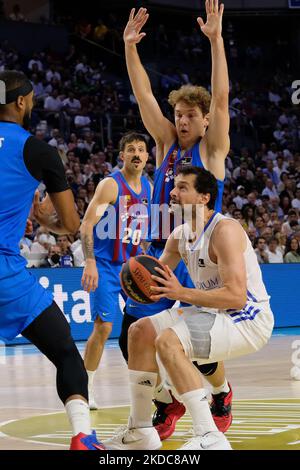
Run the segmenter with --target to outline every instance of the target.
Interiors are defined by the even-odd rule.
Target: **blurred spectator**
[[[297,186],[297,188],[295,192],[295,197],[292,201],[292,207],[298,210],[300,214],[300,183],[298,183]]]
[[[57,237],[57,244],[60,249],[60,266],[63,267],[70,267],[74,266],[74,260],[72,252],[70,248],[71,244],[69,239],[67,235],[61,235]]]
[[[268,258],[268,262],[271,263],[282,263],[283,261],[283,255],[281,251],[278,246],[279,244],[277,238],[273,237],[275,238],[271,238],[268,244],[268,248],[266,251]]]
[[[261,237],[259,237],[255,240],[254,249],[255,247],[255,252],[257,256],[258,261],[260,264],[269,262],[268,256],[266,248],[266,242],[265,238]]]
[[[245,187],[241,185],[237,187],[237,196],[232,200],[235,202],[236,206],[238,209],[242,209],[243,206],[248,203],[248,199],[244,196],[246,195],[245,188]]]
[[[297,226],[299,222],[298,220],[298,216],[296,210],[292,209],[291,208],[288,212],[288,214],[287,221],[282,224],[282,233],[286,235],[288,237],[294,233],[294,231],[290,224],[293,222],[295,222]]]
[[[51,245],[48,250],[48,255],[46,259],[41,262],[40,267],[46,268],[52,268],[61,267],[60,258],[61,260],[61,251],[59,246],[57,245]]]
[[[272,197],[276,197],[278,194],[274,184],[272,180],[268,178],[265,183],[266,185],[262,192],[262,195],[266,195],[269,196],[270,200]]]
[[[287,242],[284,257],[284,262],[287,263],[300,263],[300,244],[297,238],[295,237],[291,237]]]

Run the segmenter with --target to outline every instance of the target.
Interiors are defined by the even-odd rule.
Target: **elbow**
[[[243,309],[246,304],[247,300],[247,294],[246,289],[241,289],[236,290],[238,289],[232,290],[230,292],[230,300],[226,308],[234,309],[239,310]]]
[[[83,220],[80,226],[80,233],[81,239],[87,235],[93,233],[93,225],[92,225],[88,222],[85,220]]]
[[[241,292],[241,291],[234,294],[232,301],[232,308],[239,310],[243,309],[245,307],[247,300],[247,295],[245,290],[245,292]]]

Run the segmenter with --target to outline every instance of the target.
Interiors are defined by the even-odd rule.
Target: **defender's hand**
[[[205,24],[203,20],[200,16],[196,19],[202,31],[210,40],[214,40],[222,37],[222,20],[224,9],[224,4],[219,5],[219,0],[206,0],[205,4],[206,8],[207,20]]]
[[[141,40],[147,33],[141,33],[140,31],[147,21],[149,17],[149,15],[146,8],[140,8],[134,17],[135,12],[135,8],[133,8],[130,13],[129,19],[124,31],[123,36],[124,42],[130,45],[134,44],[138,44]]]

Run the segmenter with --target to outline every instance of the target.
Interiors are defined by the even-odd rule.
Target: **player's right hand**
[[[98,282],[99,278],[98,272],[95,260],[93,259],[87,259],[86,262],[81,281],[81,286],[82,284],[83,289],[89,293],[92,291],[95,291],[98,286]]]
[[[131,45],[134,44],[138,44],[141,40],[147,33],[140,32],[142,28],[148,20],[149,16],[146,8],[140,8],[134,17],[135,12],[135,8],[133,8],[130,13],[129,19],[124,31],[123,36],[124,42]]]

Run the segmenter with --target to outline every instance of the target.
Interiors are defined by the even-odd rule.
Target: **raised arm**
[[[149,78],[140,60],[137,50],[137,45],[146,34],[140,31],[150,16],[145,8],[140,8],[135,16],[135,9],[131,10],[128,22],[124,31],[123,37],[125,44],[125,51],[126,63],[129,77],[136,100],[137,100],[141,116],[145,127],[158,145],[170,146],[173,142],[176,136],[175,126],[167,119],[163,115],[156,99],[153,94]],[[162,162],[156,162],[159,164]]]
[[[211,46],[212,62],[211,88],[212,96],[209,117],[209,126],[202,143],[205,147],[205,152],[207,159],[207,169],[214,173],[217,178],[223,179],[225,175],[224,161],[228,153],[230,144],[229,139],[229,126],[230,122],[229,113],[229,81],[227,64],[222,33],[222,20],[224,9],[224,4],[219,5],[218,0],[206,0],[206,9],[207,19],[206,24],[200,16],[197,20],[202,32],[209,38]]]
[[[98,273],[94,253],[94,244],[93,229],[104,213],[108,205],[115,202],[118,196],[118,187],[115,181],[111,178],[106,178],[100,182],[86,212],[80,228],[82,246],[85,262],[86,262],[81,282],[85,290],[89,292],[96,289],[98,285]]]

